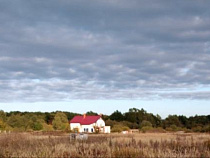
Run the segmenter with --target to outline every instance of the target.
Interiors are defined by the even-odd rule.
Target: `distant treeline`
[[[173,115],[169,115],[167,118],[163,119],[158,115],[155,115],[151,113],[147,113],[144,109],[131,108],[128,112],[122,113],[118,110],[114,112],[110,115],[102,115],[102,117],[105,121],[107,125],[111,126],[113,132],[120,132],[124,130],[134,129],[138,129],[144,132],[149,131],[161,131],[159,132],[168,131],[174,131],[197,132],[210,132],[210,115],[204,116],[197,116],[188,117],[181,115],[182,116]],[[56,111],[57,112],[21,112],[17,111],[7,112],[0,110],[0,130],[3,131],[49,131],[58,130],[69,131],[69,121],[76,115],[82,115],[77,113]],[[98,115],[97,113],[90,111],[85,114],[88,115]]]

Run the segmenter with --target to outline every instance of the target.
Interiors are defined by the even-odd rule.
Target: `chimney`
[[[83,114],[83,119],[87,118],[86,117],[86,113]]]

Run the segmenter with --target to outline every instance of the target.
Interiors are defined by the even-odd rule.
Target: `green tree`
[[[7,123],[8,125],[16,130],[23,131],[27,131],[25,130],[29,129],[31,123],[30,116],[29,114],[24,115],[16,114],[18,115],[12,114],[8,119]]]
[[[180,122],[184,127],[188,127],[189,122],[187,117],[182,115],[183,116],[178,116],[178,118]]]
[[[117,110],[111,114],[110,117],[111,120],[119,121],[123,121],[124,120],[124,116],[123,115],[120,111]]]
[[[0,130],[5,130],[6,126],[6,123],[4,122],[2,121],[4,120],[0,120]]]
[[[21,123],[21,117],[18,113],[18,115],[12,114],[8,119],[7,124],[13,128],[21,128],[23,123],[22,121]]]
[[[2,110],[0,110],[0,121],[1,119],[4,123],[6,120],[6,115],[4,111]]]
[[[6,126],[6,115],[4,111],[2,110],[0,110],[0,130],[5,130]]]
[[[60,112],[57,112],[52,123],[54,129],[57,130],[64,130],[68,128],[68,121],[67,117],[64,113]]]
[[[130,111],[128,112],[126,112],[125,115],[125,120],[133,123],[137,123],[137,109],[133,108],[128,110]]]
[[[86,115],[95,115],[93,116],[99,115],[97,113],[92,111],[88,111],[87,113],[86,111]]]
[[[105,124],[108,126],[114,127],[112,126],[119,124],[119,122],[112,120],[109,119],[105,121]]]
[[[32,130],[42,130],[43,128],[44,119],[41,118],[43,117],[40,117],[34,114],[34,115],[31,116],[30,127]]]
[[[144,120],[143,120],[140,126],[141,128],[146,127],[152,127],[152,126],[151,122]]]
[[[164,121],[164,128],[170,127],[171,125],[175,125],[177,127],[181,127],[182,125],[180,121],[179,120],[178,116],[176,115],[169,115]]]

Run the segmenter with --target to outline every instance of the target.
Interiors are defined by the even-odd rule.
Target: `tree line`
[[[188,117],[181,115],[182,116],[174,115],[169,115],[167,118],[163,119],[158,115],[156,115],[149,113],[143,109],[132,108],[127,111],[129,112],[122,113],[118,110],[114,111],[111,115],[102,115],[102,117],[105,121],[107,125],[111,126],[112,132],[120,132],[124,130],[134,129],[138,129],[144,132],[147,131],[171,131],[202,132],[210,132],[210,115],[204,116],[197,116],[199,115]],[[70,112],[64,112],[60,111],[52,112],[21,112],[19,111],[5,112],[2,110],[0,110],[0,129],[1,131],[5,130],[10,131],[52,131],[56,130],[69,131],[69,122],[73,117],[77,115],[81,115],[81,114]],[[97,113],[92,111],[88,111],[85,115],[98,115]]]

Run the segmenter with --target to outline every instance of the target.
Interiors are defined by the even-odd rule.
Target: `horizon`
[[[155,115],[159,114],[161,118],[165,118],[169,115],[183,115],[188,117],[198,115],[209,115],[209,113],[208,106],[199,106],[200,102],[194,102],[184,101],[182,100],[178,102],[174,102],[170,100],[163,100],[164,105],[160,102],[158,102],[160,104],[154,106],[152,104],[156,103],[156,101],[143,101],[145,102],[140,101],[139,104],[143,104],[140,106],[136,105],[136,101],[126,100],[120,101],[112,100],[114,101],[102,100],[94,100],[96,101],[90,100],[89,101],[83,100],[79,100],[75,101],[76,100],[69,102],[55,102],[47,103],[49,102],[29,103],[10,103],[0,104],[0,109],[6,111],[4,112],[18,111],[22,112],[26,111],[31,112],[47,112],[64,111],[77,113],[82,114],[91,111],[98,113],[103,113],[101,114],[109,115],[115,111],[117,110],[123,113],[127,112],[130,108],[135,108],[140,109],[142,108],[149,113],[151,113]],[[208,102],[203,101],[203,104],[207,104]],[[13,107],[13,110],[11,110],[11,107]],[[28,104],[32,104],[33,105],[28,105]],[[104,108],[104,107],[108,107],[109,108]],[[171,105],[170,107],[167,105]],[[7,105],[9,104],[10,106]],[[77,108],[74,107],[76,106]]]
[[[187,1],[135,0],[129,1],[123,0],[91,1],[79,0],[43,1],[39,0],[33,1],[24,0],[18,1],[9,0],[0,2],[0,89],[0,109],[7,111],[33,110],[38,111],[68,110],[82,113],[89,110],[109,114],[117,110],[124,112],[130,108],[135,107],[139,109],[143,108],[151,113],[165,117],[171,114],[190,116],[210,114],[210,11],[209,7],[210,1]]]

